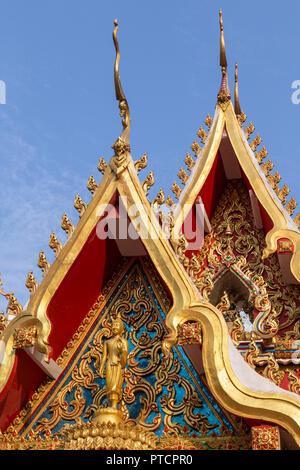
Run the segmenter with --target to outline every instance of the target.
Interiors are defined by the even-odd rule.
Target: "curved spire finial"
[[[238,67],[236,62],[235,64],[235,81],[234,100],[234,108],[236,116],[240,116],[241,115],[241,111],[239,99],[238,86]]]
[[[115,27],[113,33],[113,39],[116,51],[116,55],[114,67],[114,79],[115,85],[116,99],[119,101],[120,115],[123,119],[122,120],[123,131],[119,139],[121,139],[125,144],[129,145],[130,127],[130,116],[128,103],[122,88],[120,80],[119,71],[120,52],[117,38],[118,22],[116,18],[114,22]]]
[[[218,95],[218,103],[223,106],[227,106],[227,104],[231,97],[228,85],[227,68],[227,63],[225,47],[224,32],[222,10],[219,10],[220,37],[220,64],[222,72],[222,77],[220,89]]]

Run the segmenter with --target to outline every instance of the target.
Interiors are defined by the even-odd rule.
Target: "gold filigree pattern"
[[[77,192],[74,202],[74,207],[79,213],[79,217],[81,218],[84,213],[85,212],[87,208],[87,204],[83,202],[83,201],[79,194]]]
[[[198,157],[201,151],[201,148],[199,144],[196,140],[194,140],[192,146],[191,144],[191,149],[194,153],[196,157]]]
[[[26,327],[15,329],[15,331],[13,339],[13,347],[14,349],[30,347],[34,345],[36,337],[38,332],[37,327],[33,326],[29,327]]]
[[[104,175],[105,172],[107,167],[107,164],[104,159],[103,156],[101,156],[98,163],[97,168],[100,173]]]
[[[184,162],[187,166],[187,168],[190,172],[191,171],[195,164],[195,162],[189,153],[188,152],[185,158]]]
[[[173,184],[171,189],[172,191],[175,195],[176,199],[179,199],[181,193],[181,189],[177,183],[176,180]]]
[[[94,194],[98,187],[98,184],[97,184],[93,175],[90,175],[87,185],[87,189],[93,194]]]
[[[138,173],[143,169],[147,167],[148,159],[148,153],[146,152],[145,154],[140,157],[140,159],[135,162],[134,161],[134,166],[136,170],[137,174]]]
[[[57,237],[53,231],[50,236],[49,245],[49,247],[54,251],[56,258],[60,252],[61,251],[63,247],[62,243],[58,241]]]
[[[70,238],[72,234],[73,233],[75,228],[73,224],[70,221],[65,212],[62,217],[61,226],[61,227],[66,233],[68,238]]]
[[[197,133],[197,134],[199,138],[204,145],[205,142],[207,137],[207,133],[206,132],[201,125]]]
[[[210,115],[209,112],[206,117],[204,122],[210,131],[211,125],[212,127],[213,120]]]
[[[181,166],[177,176],[179,177],[183,185],[185,185],[188,179],[188,175],[182,167]]]
[[[280,450],[280,439],[279,428],[276,426],[260,425],[262,426],[254,426],[251,428],[252,446],[252,450]]]
[[[29,271],[25,284],[25,285],[29,290],[31,294],[34,294],[38,286],[38,282],[35,279],[34,275],[33,274],[33,270]]]
[[[147,196],[151,187],[153,186],[155,181],[154,179],[154,175],[152,170],[151,170],[143,183],[142,182],[142,187],[145,194]]]
[[[46,275],[50,268],[50,264],[47,260],[45,255],[43,251],[41,251],[39,255],[37,266],[42,270],[43,274],[43,276],[47,276]]]

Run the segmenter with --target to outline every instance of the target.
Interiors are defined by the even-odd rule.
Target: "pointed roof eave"
[[[186,212],[186,208],[192,206],[205,183],[206,180],[211,170],[217,154],[221,141],[225,123],[224,112],[221,107],[217,104],[212,125],[204,146],[201,151],[192,170],[187,183],[181,193],[174,212],[174,232],[179,235],[182,225],[187,214]]]
[[[273,223],[273,227],[266,235],[266,246],[264,250],[263,256],[267,257],[277,249],[277,241],[281,238],[288,238],[294,243],[295,247],[290,266],[293,275],[300,283],[300,234],[295,223],[282,205],[278,197],[269,184],[257,161],[253,152],[236,117],[232,104],[230,104],[224,112],[224,116],[227,133],[239,163],[249,182],[257,198],[266,211]]]

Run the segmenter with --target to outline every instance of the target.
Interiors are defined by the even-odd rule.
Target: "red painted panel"
[[[206,212],[209,218],[211,218],[216,207],[218,201],[224,189],[226,178],[221,157],[219,151],[218,151],[214,161],[213,165],[209,174],[200,193],[201,198],[204,204]]]
[[[90,235],[83,248],[59,287],[52,298],[47,309],[47,314],[52,326],[49,338],[49,342],[52,349],[51,357],[55,360],[58,356],[100,294],[103,287],[113,271],[120,258],[120,254],[118,249],[114,240],[107,239],[101,240],[96,236],[96,227]]]
[[[29,399],[45,377],[45,373],[35,364],[25,351],[21,350],[16,351],[14,366],[9,380],[1,394],[0,399],[0,428],[3,433]]]

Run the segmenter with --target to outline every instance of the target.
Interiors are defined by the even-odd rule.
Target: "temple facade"
[[[0,449],[139,450],[187,449],[258,450],[299,449],[300,442],[300,213],[294,217],[296,203],[271,161],[259,135],[239,105],[237,64],[233,100],[229,89],[222,14],[220,10],[220,55],[221,80],[214,116],[207,115],[178,172],[178,180],[171,184],[169,194],[162,187],[152,202],[147,195],[155,180],[152,171],[147,172],[147,153],[134,162],[131,155],[129,105],[121,85],[119,70],[120,55],[116,20],[113,36],[116,53],[114,71],[116,98],[119,103],[122,131],[112,148],[114,154],[108,163],[101,157],[97,166],[101,178],[90,177],[87,184],[92,199],[86,204],[77,193],[74,204],[79,216],[76,224],[63,214],[61,226],[67,237],[64,246],[53,232],[48,243],[53,252],[53,261],[47,260],[43,250],[38,256],[38,266],[44,275],[40,285],[30,270],[25,284],[31,294],[25,307],[0,283],[0,293],[8,299],[7,310],[0,315],[1,352],[0,373]]]

